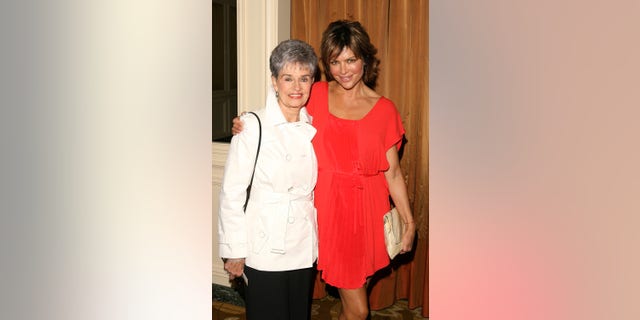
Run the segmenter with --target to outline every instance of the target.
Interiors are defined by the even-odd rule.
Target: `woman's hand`
[[[413,243],[416,229],[415,228],[415,222],[412,220],[408,222],[403,222],[404,232],[403,231],[402,242],[402,248],[400,252],[400,254],[406,253],[411,251],[413,247]]]
[[[229,279],[233,279],[242,275],[244,272],[245,259],[243,258],[238,258],[234,259],[227,259],[224,263],[224,268],[227,272],[229,276]]]
[[[235,117],[233,120],[232,134],[235,135],[236,135],[242,131],[243,129],[243,121],[239,118],[241,117]]]

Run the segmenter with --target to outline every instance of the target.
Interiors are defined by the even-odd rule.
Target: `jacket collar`
[[[267,94],[266,104],[265,111],[266,122],[271,125],[275,126],[288,123],[281,111],[276,98],[275,93],[271,85],[269,87]],[[312,121],[312,117],[307,113],[306,107],[302,107],[300,111],[300,121],[307,124],[311,125]]]

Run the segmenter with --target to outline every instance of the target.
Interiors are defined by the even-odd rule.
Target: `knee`
[[[344,317],[344,319],[355,320],[364,320],[368,318],[369,312],[368,307],[365,305],[356,304],[358,305],[352,305],[348,308],[343,309],[343,312],[346,317]]]
[[[357,319],[366,320],[369,314],[369,311],[367,307],[363,307],[365,308],[360,308],[356,310],[355,311],[354,315],[354,319]]]

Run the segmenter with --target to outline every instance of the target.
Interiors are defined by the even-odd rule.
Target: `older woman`
[[[269,92],[265,107],[257,111],[262,127],[262,139],[249,199],[245,213],[243,206],[253,170],[260,131],[257,118],[252,114],[243,115],[242,119],[245,123],[243,132],[233,137],[226,164],[220,197],[219,224],[220,255],[225,261],[225,267],[231,278],[244,275],[247,281],[246,296],[247,319],[309,319],[312,287],[313,265],[317,257],[317,229],[313,193],[317,176],[317,162],[311,141],[317,131],[310,125],[311,119],[305,108],[317,67],[317,58],[311,46],[299,40],[287,40],[280,43],[271,53],[270,62],[273,89]]]

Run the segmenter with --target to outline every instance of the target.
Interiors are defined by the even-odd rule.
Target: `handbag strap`
[[[261,138],[262,134],[261,123],[260,119],[256,113],[250,111],[249,113],[253,114],[256,118],[258,122],[259,130],[259,137],[258,144],[254,166],[251,178],[249,185],[249,189],[251,187],[253,180],[257,164],[258,156],[260,151],[261,143]],[[246,205],[246,200],[245,202],[245,207]],[[248,202],[248,197],[247,200]]]

